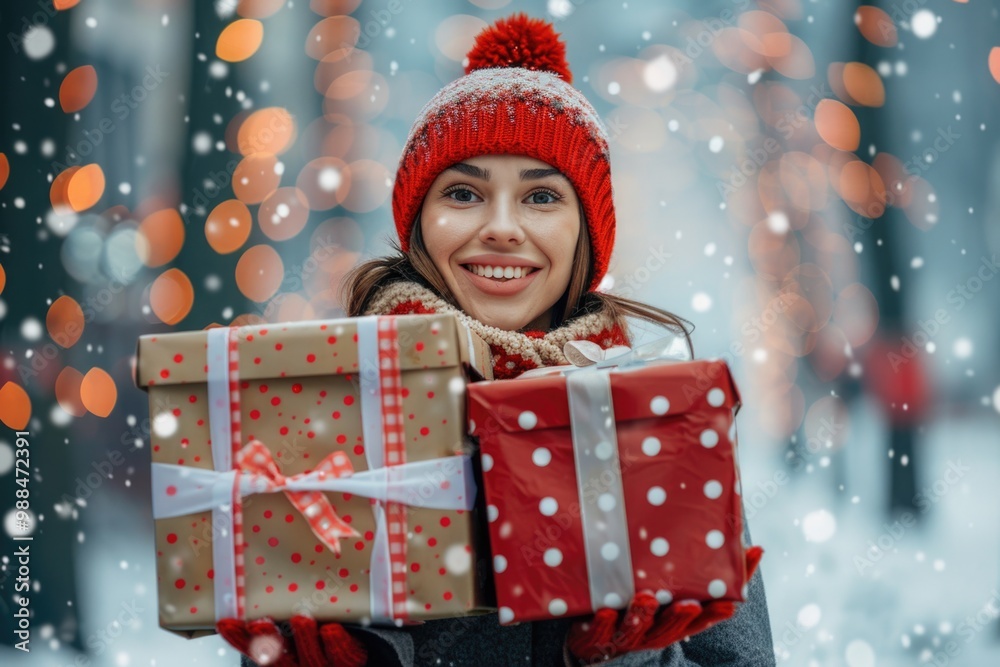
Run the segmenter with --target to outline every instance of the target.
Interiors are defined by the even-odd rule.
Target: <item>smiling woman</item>
[[[616,226],[606,128],[589,102],[572,85],[564,47],[550,24],[520,15],[501,20],[480,34],[468,56],[466,75],[444,87],[425,107],[410,132],[393,185],[393,212],[398,238],[393,255],[361,263],[344,279],[342,301],[349,316],[453,313],[491,347],[494,378],[507,380],[533,368],[569,363],[562,350],[568,341],[589,341],[605,349],[632,343],[627,317],[634,317],[663,326],[686,338],[690,352],[689,323],[664,310],[601,291],[613,247]],[[443,643],[454,630],[447,619],[399,629],[347,629],[335,623],[318,624],[305,616],[291,619],[298,655],[320,655],[319,644],[336,665],[432,663],[431,654],[441,663],[488,665],[524,663],[526,650],[531,664],[684,665],[725,664],[744,667],[770,667],[774,663],[762,584],[754,569],[762,551],[757,546],[747,550],[748,602],[737,611],[732,603],[671,602],[669,595],[637,593],[620,622],[618,609],[602,609],[587,619],[554,619],[506,626],[504,614],[463,619],[464,641]],[[228,640],[246,640],[241,628],[219,629]]]

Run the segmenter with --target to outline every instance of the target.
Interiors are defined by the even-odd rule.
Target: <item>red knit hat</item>
[[[444,169],[465,159],[486,154],[524,155],[546,162],[567,176],[581,201],[590,232],[594,277],[589,289],[596,289],[607,269],[614,242],[615,224],[607,132],[598,114],[580,91],[571,86],[572,76],[565,58],[565,46],[550,23],[521,14],[497,21],[479,34],[467,58],[466,75],[445,86],[425,105],[411,130],[399,164],[393,192],[393,214],[402,250],[408,251],[410,231],[430,185]]]

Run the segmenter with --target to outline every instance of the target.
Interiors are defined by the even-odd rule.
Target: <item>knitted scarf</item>
[[[593,342],[605,349],[617,345],[629,345],[629,331],[601,312],[587,314],[574,318],[564,325],[548,332],[530,330],[522,332],[508,331],[486,325],[452,306],[430,289],[414,282],[400,281],[384,286],[372,300],[364,315],[388,315],[452,313],[489,345],[492,353],[495,379],[509,379],[533,368],[569,364],[563,353],[563,345],[570,340],[585,340]]]

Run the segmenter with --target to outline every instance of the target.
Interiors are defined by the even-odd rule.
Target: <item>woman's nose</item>
[[[513,244],[518,245],[525,240],[525,234],[516,207],[502,202],[498,202],[488,208],[486,212],[487,218],[480,231],[480,241],[502,244]]]

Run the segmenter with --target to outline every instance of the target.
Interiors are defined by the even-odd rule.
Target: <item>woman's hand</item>
[[[221,619],[216,626],[218,633],[232,646],[259,665],[270,667],[361,667],[367,663],[367,652],[363,643],[348,633],[341,624],[331,622],[320,624],[310,617],[296,614],[289,622],[292,642],[288,642],[274,622],[268,619],[246,621],[234,619]]]
[[[731,617],[736,611],[736,603],[729,601],[713,601],[702,604],[694,600],[683,600],[666,605],[660,611],[660,604],[652,593],[643,592],[636,595],[620,620],[618,610],[600,608],[590,620],[574,623],[567,636],[567,648],[572,655],[585,664],[608,660],[631,651],[662,648],[700,632],[723,620]],[[754,546],[746,551],[747,581],[753,576],[763,553],[762,547]]]

